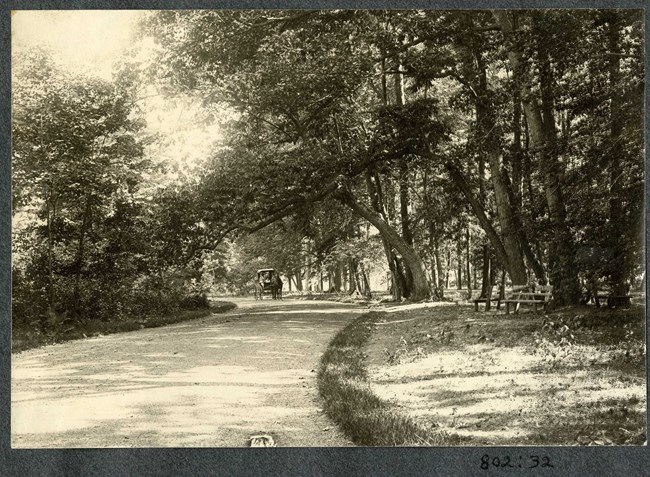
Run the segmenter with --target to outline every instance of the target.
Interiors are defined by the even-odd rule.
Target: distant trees
[[[143,34],[152,36],[160,48],[148,64],[122,64],[117,81],[110,83],[64,74],[41,52],[14,61],[14,274],[19,306],[43,306],[39,316],[56,315],[57,306],[74,315],[88,315],[99,289],[118,295],[157,293],[170,283],[190,284],[207,275],[242,288],[258,263],[281,269],[297,289],[313,279],[320,287],[367,291],[367,273],[380,254],[395,299],[440,298],[450,283],[485,295],[507,273],[510,283],[551,282],[556,305],[576,304],[585,291],[606,283],[616,294],[625,294],[643,270],[643,28],[640,10],[399,11],[181,10],[155,12],[143,26]],[[200,100],[207,116],[229,112],[224,142],[205,159],[204,166],[183,182],[163,182],[152,168],[156,148],[147,146],[135,96],[139,81],[157,83],[161,91]]]

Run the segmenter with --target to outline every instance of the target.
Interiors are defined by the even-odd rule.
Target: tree
[[[270,26],[264,12],[255,13],[212,12],[208,14],[160,15],[154,22],[162,40],[171,51],[190,51],[201,67],[176,74],[175,80],[183,82],[184,87],[209,90],[208,99],[231,105],[242,113],[248,123],[238,131],[247,151],[256,146],[256,157],[251,162],[251,172],[258,173],[257,178],[249,181],[246,188],[257,197],[264,197],[264,201],[237,201],[248,204],[248,226],[239,223],[239,228],[253,230],[261,225],[252,223],[250,217],[257,215],[264,226],[271,222],[263,216],[275,219],[296,211],[289,206],[321,199],[335,190],[338,175],[358,176],[373,162],[373,158],[361,155],[363,142],[357,141],[360,119],[352,113],[358,105],[353,102],[360,84],[368,80],[372,63],[364,43],[354,46],[353,37],[358,37],[359,21],[342,22],[350,18],[349,12],[334,16],[324,12],[299,19],[299,27],[289,27],[286,23],[272,21]],[[236,46],[223,39],[226,48],[207,57],[199,54],[206,45],[198,45],[191,34],[189,44],[179,45],[170,34],[177,21],[193,31],[208,23],[222,23],[227,16],[232,21],[229,34],[240,36]],[[407,242],[409,249],[402,257],[411,274],[422,280],[424,276],[421,260]],[[277,185],[268,183],[269,174],[259,175],[266,163],[273,166],[274,176],[282,179]],[[421,281],[414,285],[416,299],[428,297],[427,281]],[[357,213],[365,213],[366,209],[357,207],[359,202],[348,200],[341,201]],[[390,241],[401,240],[398,234],[389,233],[383,226],[380,232]],[[228,81],[214,79],[214,71],[219,70]],[[252,186],[265,178],[264,191]],[[232,149],[246,158],[243,145]],[[227,59],[229,68],[220,71]],[[261,204],[263,211],[252,210]],[[390,245],[397,248],[404,246],[400,243]],[[249,28],[242,30],[241,24],[246,24]],[[302,193],[298,195],[298,183]]]
[[[16,231],[17,243],[14,252],[17,266],[26,270],[41,260],[39,267],[45,267],[47,315],[55,320],[57,306],[77,317],[81,312],[81,280],[91,272],[89,258],[101,255],[102,240],[97,232],[114,213],[119,204],[127,202],[134,192],[142,174],[148,167],[139,133],[142,124],[133,115],[133,104],[128,94],[110,83],[94,79],[69,75],[59,69],[44,50],[32,50],[16,59],[14,72],[13,115],[14,215],[23,215],[29,235]],[[42,270],[30,272],[40,274]]]
[[[503,11],[495,11],[494,16],[507,40],[508,57],[518,85],[521,89],[523,108],[529,128],[532,146],[536,151],[540,151],[539,158],[540,169],[543,176],[553,238],[550,256],[552,282],[557,289],[554,298],[558,304],[576,304],[581,297],[575,260],[575,245],[568,226],[564,198],[564,189],[561,177],[563,173],[558,154],[557,135],[554,112],[553,74],[546,46],[550,39],[549,35],[539,35],[536,44],[538,57],[540,101],[533,95],[530,75],[523,57],[522,45],[511,38],[515,29],[510,13]]]
[[[542,284],[550,276],[557,304],[575,304],[581,292],[578,278],[587,275],[606,276],[611,283],[629,283],[638,260],[638,232],[626,235],[625,245],[617,244],[612,227],[630,224],[633,231],[639,208],[623,206],[627,197],[639,204],[639,95],[642,74],[636,54],[640,44],[638,14],[609,16],[597,11],[492,11],[331,11],[297,11],[163,12],[152,17],[147,26],[163,47],[153,70],[169,89],[201,97],[209,108],[230,108],[239,116],[229,129],[227,147],[216,153],[197,187],[197,198],[205,206],[195,219],[214,228],[219,238],[238,231],[254,232],[285,218],[312,211],[335,200],[378,229],[397,295],[420,299],[429,295],[423,258],[427,256],[439,283],[442,272],[440,252],[461,239],[442,233],[449,224],[436,213],[423,213],[422,208],[437,207],[431,189],[440,189],[440,174],[457,187],[452,197],[465,201],[473,217],[465,217],[465,207],[451,209],[452,222],[463,225],[466,265],[474,263],[472,245],[483,239],[482,255],[484,294],[491,283],[493,255],[515,284],[527,283],[530,268]],[[578,180],[578,173],[599,162],[610,170],[606,194],[598,196],[602,180]],[[578,206],[595,200],[608,219],[589,222]],[[612,251],[599,260],[586,261],[582,246]],[[318,250],[319,234],[312,229],[308,242]],[[614,180],[617,165],[625,169],[624,181]],[[592,230],[608,240],[584,239]],[[612,48],[610,52],[595,51],[604,40]],[[612,110],[596,104],[605,97]],[[587,132],[591,126],[598,132],[590,138]],[[477,221],[485,235],[472,227]],[[597,86],[619,84],[622,88]]]

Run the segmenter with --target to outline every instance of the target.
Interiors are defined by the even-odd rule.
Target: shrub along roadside
[[[324,410],[327,416],[339,425],[342,430],[355,444],[365,446],[435,446],[456,444],[457,437],[448,435],[436,430],[423,427],[407,416],[402,415],[389,403],[374,395],[367,380],[367,373],[363,348],[372,334],[377,320],[382,314],[375,312],[370,312],[357,318],[337,334],[330,343],[322,357],[318,375],[318,385],[320,394],[324,401]]]
[[[64,325],[58,329],[54,328],[44,332],[23,327],[12,327],[12,352],[18,352],[46,345],[101,335],[132,331],[145,328],[153,328],[204,317],[216,313],[223,313],[236,307],[235,303],[225,302],[211,302],[209,306],[201,306],[194,309],[188,309],[166,314],[147,316],[138,320],[119,319],[111,320],[87,320],[83,323],[78,322],[68,328]]]

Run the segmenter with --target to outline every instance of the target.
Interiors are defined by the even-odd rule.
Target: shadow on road
[[[358,313],[365,311],[365,307],[327,302],[281,301],[239,299],[236,310],[169,326],[70,342],[29,351],[14,357],[12,371],[12,447],[181,447],[185,446],[236,447],[245,445],[250,436],[259,433],[271,433],[280,446],[344,446],[350,444],[321,412],[315,381],[319,359],[330,339]]]

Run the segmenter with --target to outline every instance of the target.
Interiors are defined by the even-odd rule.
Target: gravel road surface
[[[278,446],[306,447],[352,445],[323,414],[316,386],[316,373],[320,357],[331,338],[357,314],[365,311],[364,307],[317,301],[236,299],[238,308],[229,312],[169,326],[69,342],[26,351],[12,356],[12,390],[11,441],[14,448],[123,447],[247,447],[249,436],[270,433]]]

